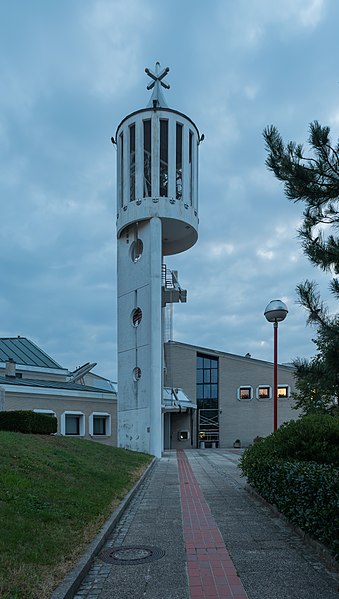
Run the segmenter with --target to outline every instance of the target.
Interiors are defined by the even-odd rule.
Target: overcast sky
[[[296,302],[295,286],[306,278],[317,280],[334,310],[328,291],[329,277],[310,265],[303,254],[296,235],[304,206],[287,201],[281,185],[265,167],[265,151],[262,132],[266,125],[275,124],[287,141],[307,142],[309,123],[316,119],[330,127],[335,140],[339,132],[339,1],[333,0],[77,0],[2,0],[0,7],[0,193],[1,203],[0,250],[1,262],[0,297],[1,319],[0,336],[27,336],[65,367],[72,369],[88,361],[98,362],[95,372],[116,381],[116,152],[109,139],[124,116],[148,104],[146,66],[154,70],[156,60],[171,69],[167,79],[172,88],[165,93],[168,105],[190,116],[206,139],[200,146],[199,237],[197,244],[186,253],[166,259],[168,267],[179,270],[180,285],[188,290],[188,302],[174,307],[174,340],[272,361],[274,331],[262,314],[269,301],[278,298],[286,302],[290,312],[279,328],[279,361],[288,362],[296,356],[309,357],[315,353],[314,330],[306,326],[306,314]]]

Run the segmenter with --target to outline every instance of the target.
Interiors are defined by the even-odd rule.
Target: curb
[[[290,522],[286,516],[278,510],[278,509],[275,505],[270,503],[260,495],[256,489],[248,483],[245,486],[245,490],[266,507],[268,507],[274,515],[284,521],[285,524],[294,532],[298,535],[305,544],[313,548],[317,556],[329,571],[331,575],[337,578],[339,571],[339,564],[326,546],[325,546],[311,537],[299,527]]]
[[[72,569],[66,576],[61,584],[53,592],[50,599],[72,599],[79,587],[82,581],[90,569],[92,561],[100,551],[107,539],[129,505],[129,504],[144,480],[149,474],[158,459],[154,458],[151,463],[139,479],[121,502],[118,507],[109,517],[93,540],[88,546],[85,552]]]

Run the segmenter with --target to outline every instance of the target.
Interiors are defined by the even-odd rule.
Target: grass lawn
[[[5,599],[47,599],[56,585],[73,565],[109,515],[151,461],[151,456],[102,445],[95,442],[58,436],[26,435],[19,433],[0,431],[0,598]]]

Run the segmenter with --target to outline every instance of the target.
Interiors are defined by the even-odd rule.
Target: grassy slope
[[[73,564],[86,544],[91,540],[117,503],[121,500],[150,461],[152,457],[83,440],[54,436],[26,435],[0,431],[0,596],[4,599],[43,599],[49,597],[52,589]]]

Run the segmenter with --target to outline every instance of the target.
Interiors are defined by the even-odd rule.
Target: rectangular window
[[[203,379],[204,371],[201,369],[197,369],[197,378],[196,382],[199,383],[203,383]]]
[[[160,118],[160,170],[159,174],[160,188],[160,196],[168,197],[168,121]]]
[[[203,385],[204,389],[204,399],[210,399],[211,397],[211,386],[209,384],[205,384]]]
[[[202,372],[204,372],[204,382],[206,383],[210,383],[211,381],[211,371],[210,369],[206,369]]]
[[[211,383],[218,383],[218,370],[216,369],[211,369]]]
[[[203,357],[198,355],[197,358],[197,368],[203,368],[204,364],[204,359]]]
[[[129,127],[130,139],[130,201],[136,200],[135,199],[135,124],[133,124]]]
[[[89,434],[92,436],[111,436],[111,414],[104,412],[93,412],[89,417]]]
[[[151,143],[151,120],[150,119],[143,121],[144,141],[144,197],[151,197],[152,193],[152,186],[151,182],[152,180],[152,176]]]
[[[67,415],[66,413],[65,420],[65,434],[68,435],[80,435],[80,415]]]
[[[190,199],[190,205],[192,205],[193,201],[193,132],[189,130],[189,173],[190,187],[189,191]]]
[[[182,169],[182,144],[183,138],[182,131],[183,127],[179,122],[176,125],[176,199],[182,199],[182,174],[183,176]]]
[[[277,397],[283,399],[287,399],[289,396],[289,387],[286,385],[282,386],[278,386],[277,393]]]
[[[94,416],[93,419],[93,434],[96,435],[106,435],[106,417],[104,416]]]
[[[241,400],[251,400],[252,398],[252,387],[248,386],[242,386],[244,387],[239,387],[238,392],[238,399]]]
[[[198,407],[206,409],[207,408],[213,409],[218,407],[218,360],[207,356],[197,355],[196,386],[196,395]]]
[[[61,414],[60,421],[60,431],[62,435],[66,435],[85,436],[85,418],[83,412],[73,411],[66,411]]]
[[[217,399],[218,395],[218,385],[216,384],[212,384],[211,387],[211,398],[213,399]]]
[[[197,385],[197,398],[199,404],[199,400],[203,400],[203,385]]]
[[[119,197],[120,207],[124,206],[123,205],[123,200],[124,178],[124,142],[123,133],[121,133],[119,137],[120,142],[119,147],[120,147],[119,160]]]
[[[270,386],[259,386],[257,391],[257,395],[258,399],[270,399],[271,397],[271,390]]]

